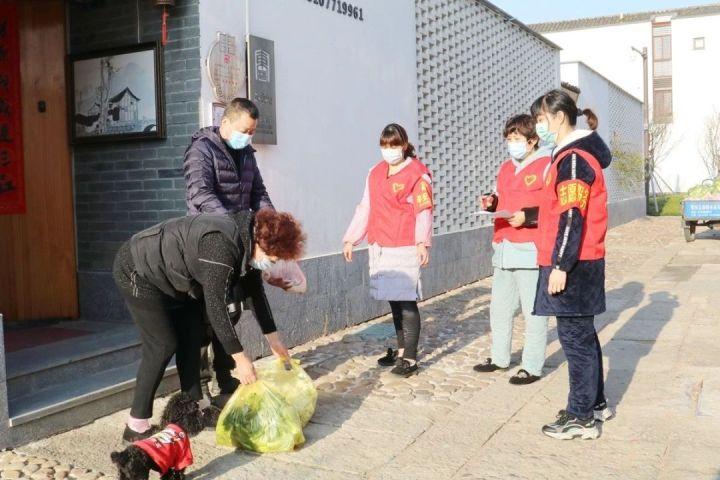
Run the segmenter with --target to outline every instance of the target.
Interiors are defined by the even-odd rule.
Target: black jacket
[[[190,146],[186,150],[183,167],[186,184],[186,201],[189,214],[206,213],[225,213],[251,209],[256,211],[265,207],[273,207],[265,186],[254,155],[255,150],[249,145],[243,149],[235,151],[229,148],[221,138],[218,127],[206,127],[196,132],[192,137]]]
[[[131,254],[132,292],[137,290],[136,282],[143,282],[143,289],[156,289],[158,294],[178,298],[191,297],[204,300],[208,319],[214,331],[227,353],[233,354],[243,350],[235,325],[242,307],[252,309],[263,333],[268,334],[277,330],[265,294],[260,272],[247,266],[253,250],[254,213],[246,211],[227,215],[197,215],[172,219],[138,233],[128,242]]]

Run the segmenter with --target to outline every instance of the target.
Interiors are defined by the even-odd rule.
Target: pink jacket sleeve
[[[415,244],[424,243],[426,247],[431,247],[432,231],[432,222],[433,220],[432,209],[425,209],[416,215],[415,234]]]
[[[363,196],[361,201],[356,208],[354,216],[343,238],[343,243],[351,242],[354,246],[360,244],[366,235],[368,226],[370,206],[368,180],[366,182]]]

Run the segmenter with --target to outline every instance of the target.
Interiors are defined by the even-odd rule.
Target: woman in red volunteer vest
[[[507,212],[510,218],[497,217],[494,222],[493,253],[492,263],[494,269],[490,313],[492,336],[491,357],[474,367],[475,371],[486,373],[509,368],[511,358],[513,321],[519,307],[521,306],[525,321],[525,341],[522,357],[522,367],[510,380],[510,384],[523,385],[533,383],[541,378],[545,357],[547,338],[547,316],[532,316],[538,280],[537,245],[538,231],[537,227],[538,207],[543,186],[543,175],[550,162],[550,149],[538,147],[539,139],[535,130],[535,118],[523,113],[507,120],[503,133],[510,158],[501,164],[498,175],[496,193],[482,197],[483,208],[488,211]]]
[[[605,312],[605,237],[607,229],[607,192],[603,171],[610,164],[612,157],[609,148],[596,131],[598,119],[590,109],[579,110],[574,100],[562,90],[553,90],[538,99],[531,108],[537,122],[537,134],[546,142],[556,144],[550,165],[545,175],[539,218],[538,262],[540,269],[534,314],[556,316],[559,340],[568,361],[570,390],[567,407],[558,413],[555,421],[543,427],[543,433],[554,438],[567,439],[577,438],[592,439],[599,437],[598,421],[608,420],[613,415],[605,400],[601,348],[594,325],[594,316]],[[578,115],[584,115],[591,130],[575,129]]]
[[[432,212],[433,204],[430,171],[419,160],[404,128],[397,124],[390,124],[381,132],[380,145],[383,160],[372,168],[367,178],[364,194],[344,238],[344,256],[348,262],[352,262],[353,248],[367,236],[369,247],[370,290],[374,299],[389,301],[397,336],[398,350],[388,349],[387,354],[377,361],[382,366],[394,366],[392,373],[407,377],[418,373],[417,357],[420,329],[420,317],[417,302],[421,297],[420,268],[428,264],[430,243],[432,231]]]

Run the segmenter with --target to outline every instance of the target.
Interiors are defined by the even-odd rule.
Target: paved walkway
[[[642,219],[610,231],[608,241],[608,312],[597,321],[604,350],[608,398],[617,408],[617,417],[607,423],[599,440],[563,442],[542,436],[539,428],[566,404],[567,370],[552,321],[545,379],[527,387],[515,387],[506,382],[514,371],[484,375],[474,373],[470,367],[488,355],[490,343],[488,312],[491,279],[484,280],[423,303],[422,374],[411,379],[399,379],[376,367],[375,360],[392,341],[392,323],[388,317],[335,334],[294,350],[315,380],[320,393],[317,414],[305,431],[308,443],[295,453],[261,456],[215,448],[212,433],[206,431],[193,441],[196,463],[189,471],[191,478],[266,479],[581,479],[720,479],[720,287],[720,235],[702,232],[695,243],[685,244],[677,218]],[[39,478],[98,478],[103,471],[114,477],[108,451],[118,448],[125,411],[99,420],[91,425],[0,455],[1,478],[28,476]],[[516,325],[514,362],[519,358],[523,327],[521,320]]]

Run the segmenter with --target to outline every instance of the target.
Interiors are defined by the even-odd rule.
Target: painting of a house
[[[138,121],[138,102],[141,100],[127,87],[109,100],[109,113],[111,117],[111,121],[115,123],[119,123],[134,122]]]
[[[71,105],[74,109],[71,118],[73,126],[73,138],[76,143],[126,139],[164,138],[164,130],[161,62],[157,44],[153,43],[122,49],[117,49],[78,56],[72,58],[73,85],[72,89],[73,101]]]

